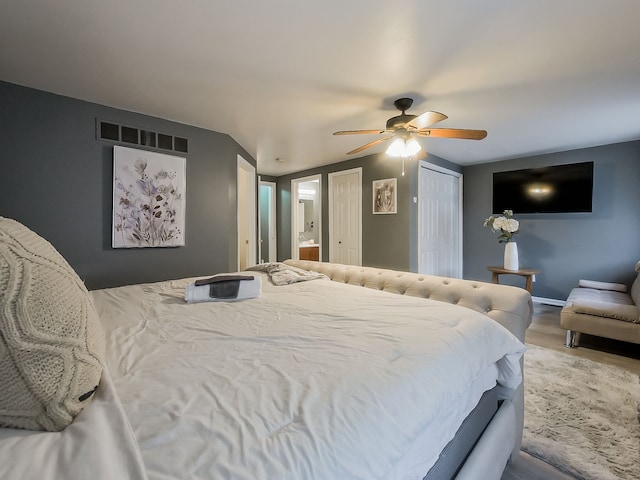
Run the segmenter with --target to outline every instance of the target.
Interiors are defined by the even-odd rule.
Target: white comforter
[[[495,369],[502,384],[512,388],[522,382],[518,361],[525,348],[510,332],[485,316],[462,307],[322,280],[275,287],[264,277],[262,297],[233,303],[184,304],[184,288],[192,279],[93,291],[94,300],[108,337],[108,368],[140,447],[149,479],[248,479],[306,480],[422,478],[474,404],[456,404],[471,384],[484,383],[483,390],[495,385],[495,377],[485,380],[487,370]],[[427,439],[431,450],[426,452],[413,448],[418,438]]]
[[[136,440],[113,385],[109,372],[105,369],[98,389],[91,403],[74,419],[73,423],[60,432],[34,431],[5,428],[0,428],[0,480],[147,480],[145,469]]]

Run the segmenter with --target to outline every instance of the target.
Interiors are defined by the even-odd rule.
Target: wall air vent
[[[184,138],[129,126],[121,125],[111,122],[96,120],[96,136],[98,140],[146,146],[163,150],[173,151],[183,153],[188,153],[188,140]]]

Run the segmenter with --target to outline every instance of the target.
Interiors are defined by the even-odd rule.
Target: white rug
[[[571,355],[527,344],[528,350],[525,355],[525,424],[522,450],[579,479],[590,480],[640,480],[640,380],[638,376],[627,371]]]

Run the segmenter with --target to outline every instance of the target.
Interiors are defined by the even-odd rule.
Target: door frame
[[[363,217],[362,198],[363,190],[362,186],[363,172],[363,167],[355,167],[355,168],[334,172],[328,174],[328,193],[329,199],[328,204],[329,210],[328,214],[329,228],[329,262],[334,262],[334,253],[332,246],[333,231],[334,229],[333,212],[334,190],[333,182],[336,177],[351,174],[357,173],[359,177],[358,199],[359,209],[358,239],[359,245],[358,265],[362,266],[363,246],[362,238],[363,236]]]
[[[316,180],[318,181],[318,199],[319,205],[318,234],[320,239],[319,246],[319,258],[322,259],[322,249],[323,247],[322,234],[322,175],[321,174],[307,176],[296,178],[291,180],[291,259],[299,260],[298,229],[297,221],[298,217],[297,212],[297,207],[299,200],[299,195],[298,188],[299,184]]]
[[[256,264],[257,246],[256,248],[257,232],[257,181],[256,168],[238,154],[237,159],[236,181],[237,185],[236,192],[237,250],[237,266],[236,270],[240,270],[241,260],[240,262],[241,248],[241,232],[242,222],[245,221],[248,228],[248,250],[249,254],[247,266],[252,266]],[[246,203],[248,207],[248,212],[241,211],[240,204],[240,194],[246,191],[248,197]],[[241,185],[241,171],[246,173],[248,181],[246,185]]]
[[[449,175],[457,178],[458,182],[458,250],[457,254],[458,258],[458,268],[456,274],[456,278],[463,278],[463,174],[434,164],[421,159],[418,166],[418,203],[417,241],[417,245],[418,271],[420,268],[420,258],[421,246],[420,235],[422,224],[421,200],[422,196],[421,185],[422,183],[420,177],[422,174],[422,168]]]
[[[261,180],[259,176],[259,186],[268,186],[271,188],[269,198],[270,198],[269,219],[269,250],[266,262],[277,261],[277,230],[276,217],[277,213],[276,204],[276,191],[277,185],[275,182],[265,181]],[[258,235],[259,239],[258,244],[258,259],[262,260],[262,246],[263,246],[261,222],[261,215],[258,215]],[[258,200],[258,211],[261,212],[261,196],[259,191]]]

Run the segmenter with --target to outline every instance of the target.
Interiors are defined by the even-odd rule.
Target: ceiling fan
[[[401,111],[400,115],[390,118],[386,123],[386,129],[370,130],[351,130],[334,132],[333,135],[372,134],[390,134],[386,136],[373,141],[347,152],[348,155],[359,153],[364,150],[392,139],[394,140],[387,150],[388,154],[394,156],[415,156],[422,148],[414,137],[447,138],[481,140],[487,136],[487,131],[479,130],[444,128],[428,128],[432,125],[449,118],[440,112],[428,111],[420,115],[415,115],[404,113],[412,106],[413,98],[400,98],[394,101],[394,106]]]

